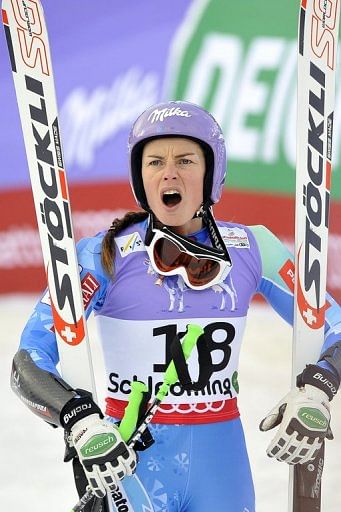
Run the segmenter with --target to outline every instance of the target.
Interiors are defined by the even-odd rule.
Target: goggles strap
[[[202,390],[206,387],[213,372],[213,364],[211,355],[206,338],[204,333],[199,338],[197,342],[199,373],[198,380],[194,383],[190,376],[187,363],[185,358],[180,340],[186,333],[184,332],[175,336],[170,347],[171,353],[180,383],[183,388],[188,391],[198,391]]]

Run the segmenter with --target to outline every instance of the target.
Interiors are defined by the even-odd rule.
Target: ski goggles
[[[197,290],[205,289],[222,282],[230,272],[232,267],[232,263],[226,249],[225,251],[214,247],[209,247],[200,243],[179,235],[164,226],[160,229],[155,227],[153,221],[152,216],[150,216],[145,242],[145,246],[152,266],[156,272],[164,276],[181,275],[184,281],[188,287]]]

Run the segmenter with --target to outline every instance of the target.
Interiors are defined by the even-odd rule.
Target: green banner
[[[266,0],[231,2],[227,0],[198,0],[193,3],[176,35],[170,54],[166,85],[166,98],[183,99],[200,104],[212,112],[222,126],[226,138],[229,160],[228,185],[240,189],[268,191],[285,194],[294,194],[295,185],[297,34],[299,1],[273,2]],[[336,89],[336,110],[334,131],[332,197],[341,199],[340,137],[341,115],[337,107],[341,100],[341,88]],[[336,74],[341,78],[340,65]]]

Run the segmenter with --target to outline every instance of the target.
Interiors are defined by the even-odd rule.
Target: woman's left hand
[[[279,429],[267,449],[268,456],[290,464],[303,464],[314,459],[321,447],[324,438],[334,439],[330,428],[330,415],[328,395],[320,389],[312,385],[306,384],[304,387],[293,390],[284,397],[268,414],[262,421],[260,425],[260,431],[267,431],[279,425]]]

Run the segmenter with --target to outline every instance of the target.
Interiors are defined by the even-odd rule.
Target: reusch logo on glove
[[[328,424],[326,417],[317,409],[302,407],[298,412],[298,416],[301,421],[309,428],[324,430],[327,428]]]
[[[97,435],[92,437],[81,449],[81,454],[85,457],[90,455],[95,456],[101,455],[106,452],[113,446],[114,446],[117,440],[113,434],[108,435],[106,434],[104,435]]]

